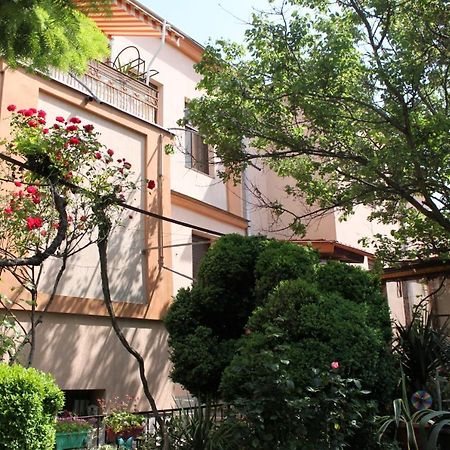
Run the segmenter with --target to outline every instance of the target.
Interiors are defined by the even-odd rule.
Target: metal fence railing
[[[215,421],[219,422],[223,420],[231,414],[235,415],[232,405],[220,404],[215,404],[213,405],[198,405],[168,409],[163,409],[158,411],[160,415],[166,423],[169,423],[172,418],[187,414],[192,414],[200,408],[202,409],[203,413],[208,412],[209,416]],[[92,425],[93,428],[91,432],[91,446],[98,447],[106,442],[106,430],[103,424],[103,419],[107,416],[104,414],[102,415],[80,416],[79,418],[89,421]],[[151,411],[139,411],[132,413],[144,417],[144,433],[153,433],[156,429],[156,423],[154,413]]]
[[[157,123],[159,102],[158,90],[155,86],[146,84],[115,69],[104,63],[96,61],[89,62],[88,70],[84,75],[77,76],[54,69],[51,70],[48,75],[53,79],[88,95],[93,95],[103,103],[110,105],[133,116],[138,117],[150,123]]]

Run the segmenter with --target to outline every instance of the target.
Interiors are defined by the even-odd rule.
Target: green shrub
[[[260,237],[248,237],[232,234],[224,237],[215,242],[206,254],[201,263],[197,281],[192,288],[180,290],[166,316],[165,323],[169,333],[169,340],[173,370],[171,376],[174,381],[178,382],[199,398],[216,398],[222,372],[229,363],[236,350],[235,344],[242,334],[249,316],[256,306],[254,292],[254,270],[257,257],[262,247],[268,241]]]
[[[253,428],[265,430],[259,434],[261,448],[285,449],[308,436],[308,429],[301,430],[305,412],[304,396],[313,382],[311,367],[327,368],[331,361],[337,360],[341,363],[343,377],[360,379],[366,389],[371,390],[368,399],[383,401],[390,398],[393,383],[385,382],[388,377],[385,359],[390,360],[388,345],[381,330],[372,324],[367,305],[349,300],[334,292],[322,293],[317,284],[299,280],[283,281],[269,297],[268,301],[254,312],[248,323],[250,334],[242,338],[239,351],[225,371],[222,380],[221,388],[225,399],[243,405],[243,413],[250,417]],[[373,443],[370,434],[364,433],[366,437],[362,448],[370,448]],[[322,420],[321,412],[317,410],[313,420]],[[249,416],[249,411],[255,412]]]
[[[0,450],[52,450],[55,442],[55,415],[62,409],[64,402],[64,394],[57,386],[51,376],[31,368],[26,369],[18,365],[10,366],[0,363]]]
[[[272,290],[282,281],[299,278],[306,280],[312,280],[315,275],[315,271],[319,261],[317,252],[311,248],[302,246],[288,242],[277,241],[273,240],[268,242],[259,255],[255,268],[255,294],[259,303],[263,303]]]

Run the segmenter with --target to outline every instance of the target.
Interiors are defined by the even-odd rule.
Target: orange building
[[[116,313],[127,338],[144,356],[151,389],[160,408],[173,406],[174,400],[187,394],[171,382],[166,331],[161,320],[175,293],[192,282],[202,255],[216,236],[228,233],[260,233],[284,239],[293,237],[276,231],[269,216],[257,203],[245,186],[222,183],[216,174],[220,163],[192,127],[180,128],[176,121],[183,117],[187,100],[199,95],[195,88],[200,78],[192,66],[201,59],[203,47],[134,0],[115,0],[111,15],[93,14],[92,18],[110,39],[111,57],[109,61],[92,62],[87,73],[79,77],[53,70],[46,76],[11,69],[0,62],[0,136],[8,136],[8,104],[45,109],[50,117],[75,115],[92,123],[101,134],[101,142],[132,163],[137,176],[156,180],[155,194],[146,192],[126,200],[136,206],[179,222],[174,223],[142,215],[124,211],[124,226],[114,230],[110,240],[109,262],[112,294]],[[54,375],[59,385],[66,391],[69,407],[81,415],[95,411],[96,400],[131,397],[138,399],[138,408],[147,409],[134,359],[124,350],[113,332],[102,298],[98,258],[94,245],[70,259],[55,299],[37,330],[34,366]],[[359,211],[350,222],[342,223],[334,212],[310,224],[306,238],[297,237],[301,244],[309,243],[318,249],[324,259],[336,259],[369,267],[373,256],[359,247],[358,238],[374,232],[366,218],[365,211]],[[258,182],[259,192],[283,200],[283,182],[269,171],[257,174],[250,171],[243,177]],[[50,261],[45,264],[39,291],[38,310],[44,309],[52,288],[57,263]],[[28,312],[18,308],[14,312],[26,326],[29,322]],[[289,207],[300,214],[302,205],[293,204]],[[8,283],[4,281],[1,289],[10,295]],[[396,302],[395,285],[389,287]],[[23,292],[15,291],[13,296],[20,299]],[[167,143],[175,150],[168,155]]]

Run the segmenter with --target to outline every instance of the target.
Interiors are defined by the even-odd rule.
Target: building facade
[[[359,210],[349,222],[340,222],[336,211],[309,223],[306,237],[294,236],[287,228],[288,217],[281,217],[281,224],[274,224],[268,211],[254,195],[254,186],[267,199],[278,199],[299,216],[306,211],[305,206],[286,197],[283,190],[284,181],[265,168],[262,173],[247,170],[243,184],[223,183],[218,176],[219,163],[193,127],[180,127],[178,121],[184,117],[187,102],[200,94],[196,89],[199,78],[193,65],[201,60],[202,46],[137,2],[130,0],[115,0],[111,15],[92,14],[92,18],[110,39],[111,56],[109,61],[92,62],[87,73],[78,77],[53,70],[46,76],[0,65],[0,137],[8,136],[8,104],[44,109],[50,118],[76,116],[93,124],[101,134],[101,142],[114,150],[118,158],[125,158],[131,163],[138,182],[147,178],[155,180],[156,186],[151,193],[143,188],[126,202],[157,215],[153,217],[123,211],[122,225],[115,228],[110,240],[109,266],[112,292],[117,317],[127,339],[144,356],[151,388],[159,408],[171,407],[177,399],[188,394],[171,381],[167,335],[162,320],[172,298],[181,287],[189,286],[195,278],[201,256],[218,236],[229,233],[263,234],[280,239],[289,239],[314,246],[324,259],[335,259],[369,267],[373,256],[359,245],[358,239],[376,231],[366,219],[367,211]],[[97,399],[109,400],[132,398],[139,410],[149,409],[143,396],[136,363],[120,344],[113,331],[102,298],[99,264],[95,246],[91,246],[70,259],[56,296],[37,331],[33,366],[54,375],[59,385],[65,390],[69,408],[81,415],[96,412]],[[51,260],[45,264],[39,291],[38,311],[45,308],[58,266]],[[29,322],[29,308],[22,302],[13,311],[26,327]],[[13,282],[5,277],[0,289],[8,296]],[[19,302],[24,293],[16,289],[12,297]],[[173,223],[157,217],[173,218]]]

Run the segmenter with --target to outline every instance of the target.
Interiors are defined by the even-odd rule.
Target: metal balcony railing
[[[158,89],[152,85],[147,85],[111,67],[104,63],[94,61],[89,63],[88,71],[84,75],[76,76],[54,69],[48,74],[51,78],[65,85],[84,93],[87,95],[93,95],[102,102],[131,115],[142,119],[151,123],[157,123],[158,111]]]

